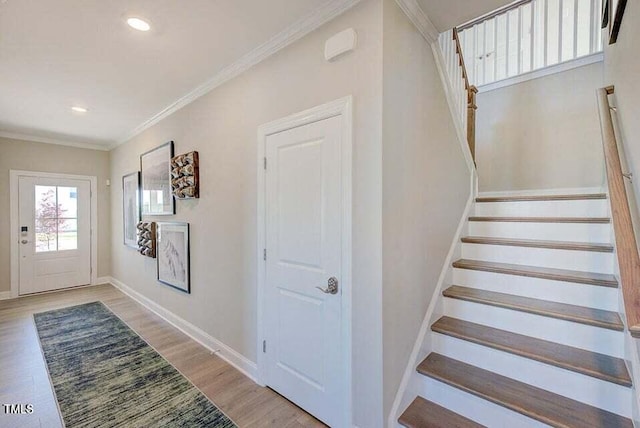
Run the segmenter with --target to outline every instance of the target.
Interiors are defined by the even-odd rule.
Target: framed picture
[[[603,0],[602,7],[602,14],[601,29],[605,29],[608,28],[609,24],[610,10],[610,0]]]
[[[173,140],[145,153],[140,156],[141,174],[141,193],[142,215],[171,215],[175,214],[175,208],[174,199],[172,195],[171,180],[171,159],[174,155],[174,147]]]
[[[137,170],[136,172],[123,176],[122,180],[123,198],[123,238],[124,244],[130,247],[137,248],[137,223],[141,220],[140,207],[140,174]]]
[[[184,292],[190,293],[190,283],[189,224],[181,222],[158,222],[156,232],[157,239],[156,243],[157,247],[157,277],[158,281]]]
[[[609,0],[609,4],[610,28],[610,37],[609,44],[614,44],[617,40],[621,26],[624,13],[626,8],[627,0]]]

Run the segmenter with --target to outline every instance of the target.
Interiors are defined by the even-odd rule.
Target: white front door
[[[341,221],[343,212],[341,154],[342,118],[337,116],[268,136],[265,143],[266,163],[266,244],[267,250],[264,317],[265,324],[265,384],[332,427],[343,426],[345,387],[346,383],[342,331],[343,316],[342,311]]]
[[[91,244],[90,181],[39,177],[35,176],[19,176],[19,295],[28,294],[90,284],[91,280]]]

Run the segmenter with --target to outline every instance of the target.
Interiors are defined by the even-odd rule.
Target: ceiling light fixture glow
[[[78,113],[86,113],[88,110],[86,108],[78,106],[75,106],[71,107],[71,110]]]
[[[151,26],[150,26],[149,22],[146,21],[140,18],[135,17],[131,17],[127,19],[127,24],[134,29],[145,32],[150,30]]]

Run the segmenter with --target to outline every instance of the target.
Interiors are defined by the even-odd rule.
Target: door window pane
[[[60,217],[65,218],[77,218],[77,187],[58,187],[58,201],[61,210]]]
[[[77,249],[77,219],[59,219],[58,234],[58,250],[73,250]]]
[[[38,252],[57,251],[57,230],[56,219],[36,219],[35,240],[35,248],[37,253]]]
[[[35,185],[35,252],[70,250],[77,249],[77,203],[78,191],[77,187],[57,186],[45,186]]]

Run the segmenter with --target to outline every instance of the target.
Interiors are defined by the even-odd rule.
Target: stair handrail
[[[623,173],[617,140],[615,135],[612,114],[613,109],[609,102],[609,95],[614,93],[614,86],[597,89],[598,105],[608,185],[612,219],[616,244],[616,254],[618,262],[627,326],[631,335],[636,338],[640,338],[640,257],[634,232],[629,203],[624,181],[625,174]]]
[[[459,66],[462,71],[462,76],[467,94],[467,139],[473,162],[475,163],[475,159],[476,119],[476,113],[477,107],[476,98],[478,91],[477,87],[470,84],[465,63],[460,41],[458,29],[453,27],[453,39],[455,43],[455,50],[459,60]]]

